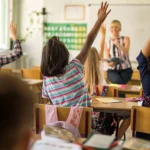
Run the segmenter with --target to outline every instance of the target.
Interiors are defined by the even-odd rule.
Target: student
[[[97,48],[92,47],[89,52],[84,66],[85,70],[84,73],[84,77],[86,85],[86,86],[88,89],[89,94],[92,95],[97,95],[96,86],[98,85],[102,86],[106,86],[107,84],[104,78],[104,72],[103,59],[104,43],[105,38],[105,34],[101,34],[100,43],[100,55],[99,55],[97,50],[95,49]],[[105,32],[105,27],[102,27],[100,28],[101,32]]]
[[[9,29],[10,31],[11,36],[14,42],[14,47],[15,51],[7,55],[0,55],[0,68],[7,64],[8,64],[18,59],[23,55],[21,47],[20,42],[17,38],[16,29],[14,22],[11,22],[10,25]]]
[[[138,68],[140,75],[143,89],[144,97],[143,96],[144,100],[142,106],[149,107],[150,107],[150,37],[149,39],[146,43],[144,47],[138,56],[137,59],[139,66],[138,64]],[[150,140],[150,134],[148,134],[137,132],[137,137],[145,139]]]
[[[84,75],[87,88],[90,95],[95,95],[97,96],[96,90],[96,86],[98,85],[102,87],[101,96],[106,96],[108,88],[108,86],[104,78],[104,70],[103,66],[104,54],[104,45],[106,33],[106,29],[103,25],[100,29],[101,38],[100,39],[100,48],[99,55],[95,48],[91,48],[90,52],[88,54],[87,61],[86,59],[85,66],[85,75]],[[94,123],[93,124],[93,128],[99,132],[105,134],[109,134],[109,135],[113,134],[116,125],[113,115],[109,113],[106,113],[105,122],[107,122],[107,124],[102,124],[104,121],[104,113],[100,113],[100,115],[99,117],[99,113],[95,113]],[[130,119],[128,118],[123,118],[123,121],[119,129],[118,136],[118,137],[120,140],[128,128],[130,124]],[[106,126],[110,129],[105,128]],[[113,123],[113,127],[112,125]]]
[[[11,75],[11,76],[4,74],[0,74],[0,149],[3,150],[28,150],[28,148],[32,131],[33,111],[33,96],[31,91],[29,88],[29,86],[19,79]]]
[[[111,35],[110,39],[106,42],[105,47],[105,55],[108,60],[113,57],[117,57],[122,59],[123,61],[123,63],[116,64],[119,63],[115,61],[113,62],[108,62],[108,64],[109,68],[107,72],[108,78],[110,81],[111,82],[117,84],[127,84],[127,82],[131,79],[132,75],[132,70],[131,63],[129,59],[130,40],[130,38],[129,37],[121,36],[120,37],[121,25],[120,21],[116,20],[111,21],[110,30]]]
[[[54,37],[51,38],[44,49],[42,54],[41,71],[44,77],[42,92],[42,97],[50,99],[53,104],[56,105],[61,105],[66,107],[79,106],[87,106],[91,107],[91,99],[88,93],[83,77],[83,69],[84,69],[83,65],[86,59],[91,46],[95,39],[101,25],[103,23],[110,11],[107,12],[107,8],[108,6],[107,1],[104,5],[102,2],[100,10],[98,12],[98,17],[96,22],[94,26],[90,32],[87,36],[87,38],[79,55],[69,63],[69,53],[65,46],[58,38]]]

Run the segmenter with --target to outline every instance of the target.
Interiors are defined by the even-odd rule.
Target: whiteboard
[[[121,35],[125,36],[129,36],[131,41],[130,50],[129,55],[130,53],[130,60],[132,61],[136,61],[136,58],[140,51],[143,47],[144,44],[150,36],[150,4],[145,5],[137,4],[129,4],[131,5],[125,4],[112,4],[108,7],[110,7],[112,11],[111,12],[107,18],[105,22],[107,30],[107,39],[109,36],[109,26],[111,21],[115,19],[120,20],[122,24],[122,30],[120,34]],[[97,18],[97,12],[100,5],[90,5],[92,6],[88,6],[88,32],[92,28]],[[98,34],[93,45],[95,47],[99,50],[99,47],[100,35]]]

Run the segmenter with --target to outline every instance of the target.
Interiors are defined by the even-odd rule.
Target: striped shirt
[[[109,49],[110,49],[110,53],[111,57],[117,57],[121,58],[124,62],[120,64],[119,64],[116,66],[110,69],[119,70],[121,70],[129,68],[131,68],[131,63],[129,59],[129,55],[124,53],[124,52],[115,45],[114,45],[112,40],[107,41],[110,43],[107,44]],[[118,38],[118,41],[120,45],[125,46],[124,40],[124,36],[120,36],[122,37]]]
[[[87,106],[91,107],[91,99],[89,95],[88,96],[88,91],[85,85],[84,78],[83,80],[84,68],[83,66],[78,59],[73,59],[66,67],[66,71],[63,75],[55,77],[44,77],[42,92],[42,97],[50,99],[54,105],[60,105],[65,107],[82,106]]]
[[[15,51],[7,55],[0,55],[0,68],[5,65],[10,63],[18,59],[23,55],[21,47],[19,40],[15,40],[17,41],[14,41],[14,47]]]

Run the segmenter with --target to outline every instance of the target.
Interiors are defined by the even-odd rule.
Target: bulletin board
[[[87,24],[85,23],[45,23],[44,26],[44,44],[46,44],[49,39],[53,36],[55,36],[59,37],[60,40],[65,44],[69,51],[70,50],[81,50],[82,47],[85,41],[87,32]]]

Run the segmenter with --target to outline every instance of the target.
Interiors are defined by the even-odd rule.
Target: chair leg
[[[39,108],[36,108],[35,111],[35,130],[36,134],[39,134]]]
[[[124,142],[126,139],[126,133],[124,133]]]
[[[133,126],[132,133],[132,137],[135,137],[135,133],[136,123],[136,109],[134,109],[133,112]]]
[[[89,112],[86,112],[85,123],[85,136],[87,139],[88,135],[89,126],[88,122],[89,116]]]

